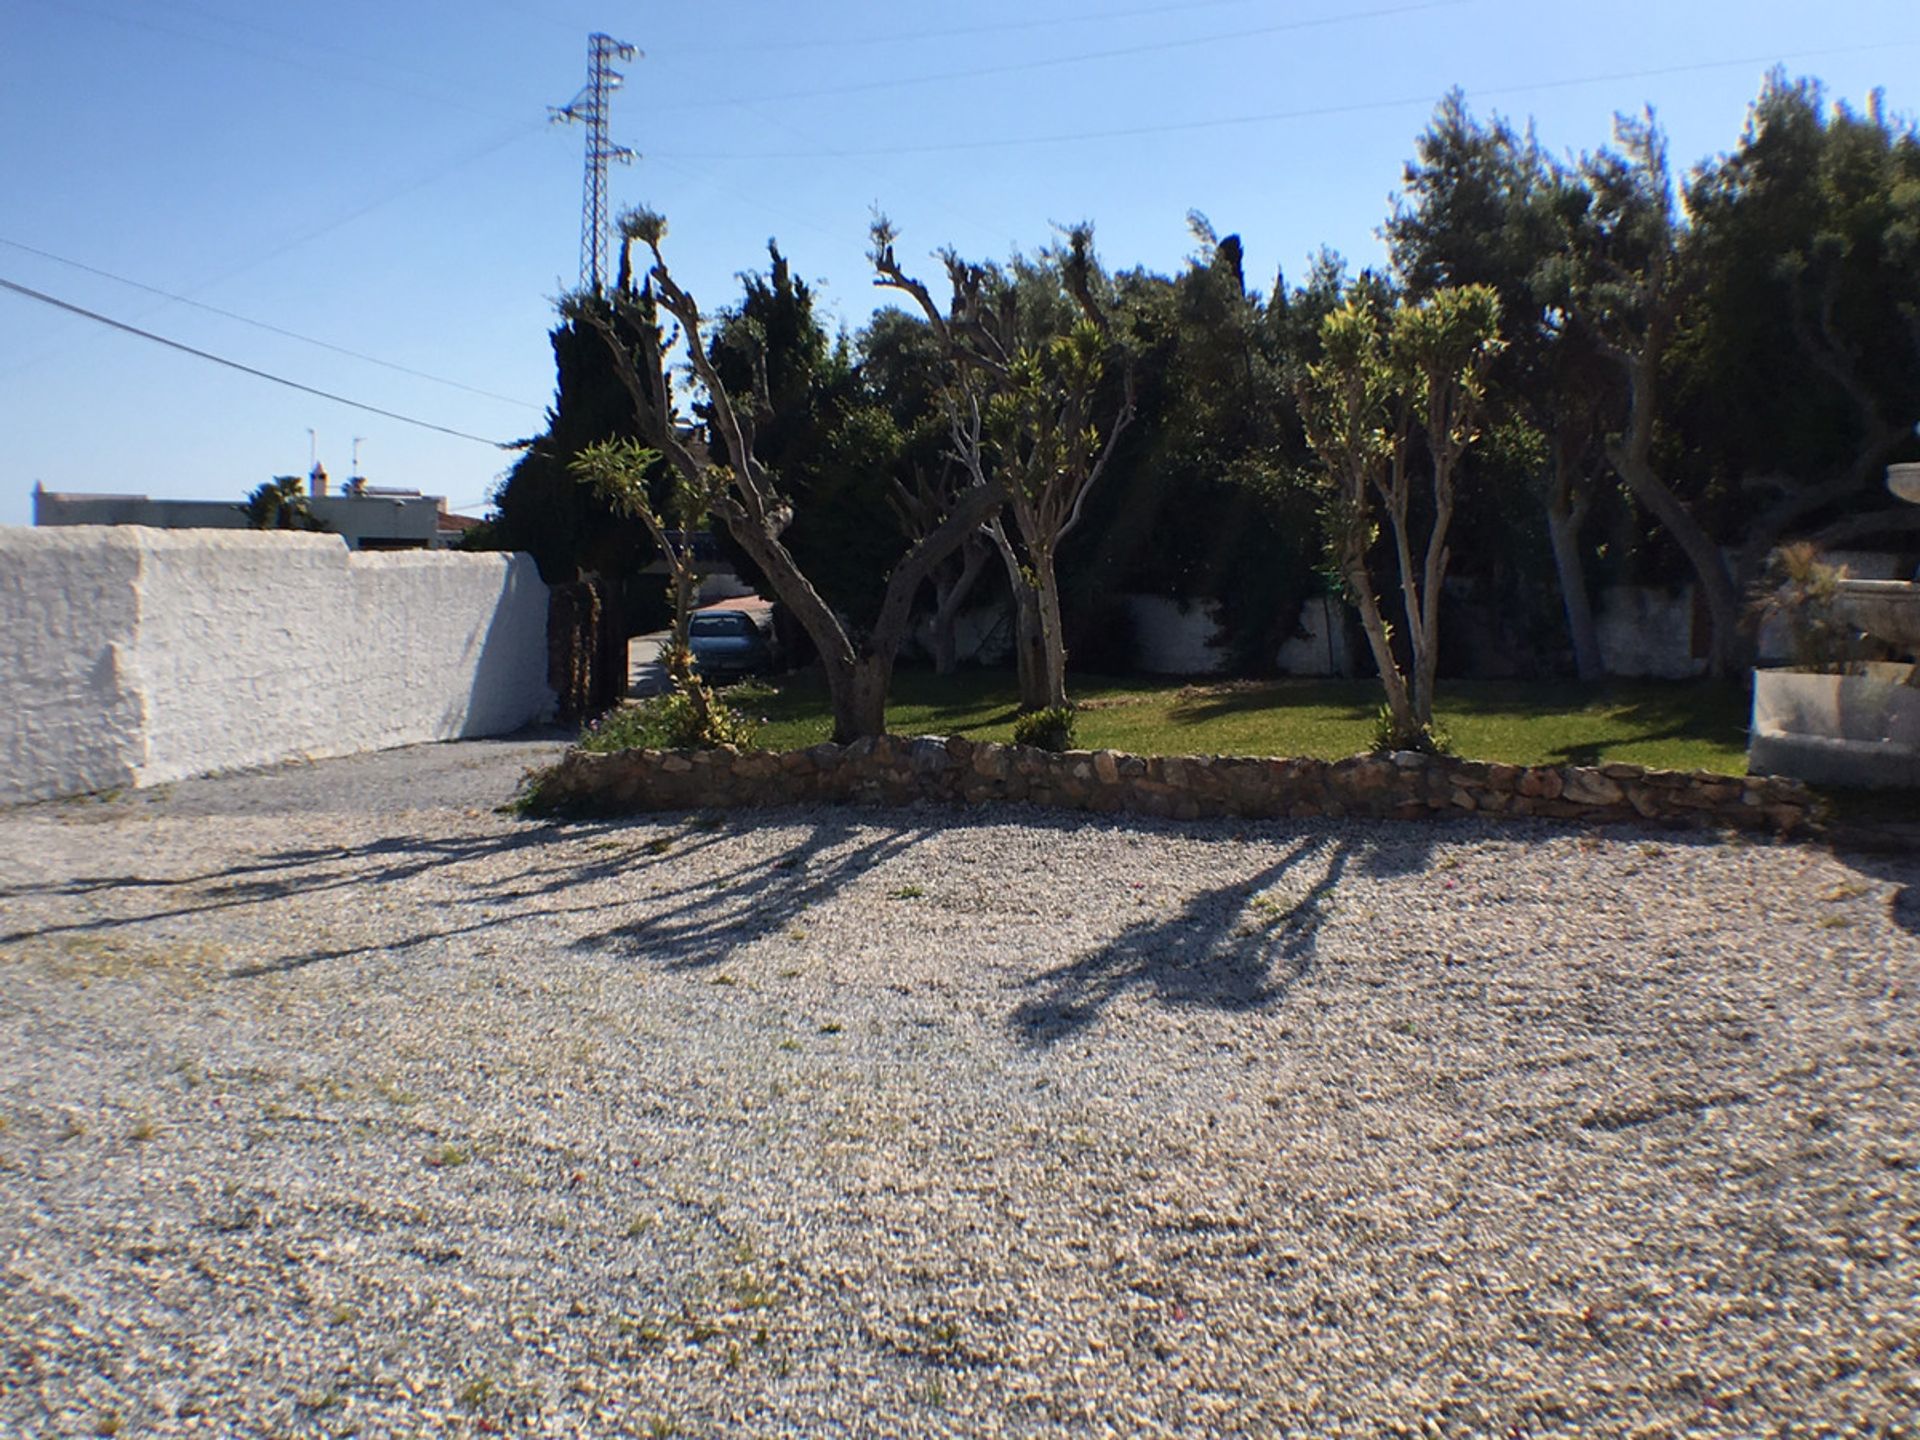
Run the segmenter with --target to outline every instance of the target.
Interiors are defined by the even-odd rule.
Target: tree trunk
[[[893,665],[893,655],[869,652],[860,656],[838,682],[830,685],[834,718],[833,742],[837,744],[846,744],[860,738],[885,734],[885,712]]]
[[[1026,713],[1046,708],[1045,654],[1039,597],[1000,522],[996,521],[987,531],[1000,554],[1007,573],[1015,614],[1015,638],[1016,682],[1020,709]]]
[[[945,591],[936,590],[936,611],[931,623],[931,645],[935,674],[942,677],[954,674],[957,669],[957,637],[956,630],[957,608],[949,606],[948,600],[958,585],[950,581]]]
[[[936,609],[931,623],[935,673],[944,676],[953,674],[957,667],[957,619],[984,569],[988,555],[987,547],[975,537],[968,540],[960,551],[961,569],[943,584],[936,580]]]
[[[1393,743],[1397,745],[1414,737],[1421,728],[1415,716],[1406,680],[1400,670],[1362,552],[1359,556],[1349,556],[1344,567],[1347,583],[1361,617],[1362,625],[1386,692]]]
[[[1558,466],[1544,506],[1558,584],[1561,591],[1574,656],[1577,678],[1586,683],[1603,679],[1604,666],[1587,585],[1579,536],[1589,504],[1584,495],[1575,500],[1575,484],[1563,466]]]
[[[1067,704],[1065,675],[1066,651],[1057,578],[1051,551],[1042,549],[1033,556],[1033,567],[1038,584],[1034,586],[1037,614],[1040,626],[1043,708],[1061,708]]]
[[[1714,678],[1725,679],[1742,665],[1741,607],[1736,587],[1720,548],[1657,473],[1651,460],[1661,340],[1656,334],[1625,360],[1629,389],[1629,418],[1624,436],[1605,445],[1608,461],[1620,479],[1670,533],[1694,569],[1697,585],[1709,608],[1712,630],[1709,672]]]
[[[1029,712],[1046,708],[1045,658],[1042,622],[1040,616],[1038,592],[1021,576],[1014,581],[1016,648],[1016,675],[1020,710]]]
[[[1741,607],[1736,586],[1718,546],[1643,458],[1624,447],[1609,446],[1609,458],[1620,478],[1674,538],[1694,569],[1696,582],[1709,610],[1712,632],[1709,672],[1716,679],[1725,679],[1742,667]]]

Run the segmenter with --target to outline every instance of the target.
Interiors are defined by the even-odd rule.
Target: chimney
[[[328,477],[323,465],[316,460],[313,465],[309,478],[310,484],[310,491],[312,498],[324,498],[328,495],[329,485]]]

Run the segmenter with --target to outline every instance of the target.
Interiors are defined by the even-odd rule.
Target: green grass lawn
[[[1587,687],[1570,682],[1442,681],[1437,715],[1463,757],[1520,764],[1628,762],[1656,767],[1744,773],[1748,706],[1739,686],[1702,683],[1616,682]],[[1383,695],[1377,681],[1297,679],[1193,685],[1175,681],[1075,679],[1069,690],[1079,707],[1079,744],[1140,754],[1199,754],[1342,757],[1367,750]],[[887,718],[893,734],[959,734],[978,739],[1008,742],[1017,712],[1011,674],[976,670],[945,678],[918,669],[897,674]],[[800,748],[829,738],[831,726],[823,681],[815,671],[772,681],[772,694],[757,686],[736,703],[765,721],[756,742],[771,749]]]

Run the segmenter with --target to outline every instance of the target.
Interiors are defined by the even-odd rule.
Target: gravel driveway
[[[0,815],[0,1434],[555,1435],[1916,1436],[1920,1401],[1920,862],[1678,835],[1511,824],[1145,823],[1033,812],[797,811],[546,826],[493,813],[523,767],[557,750],[547,741],[439,746]]]

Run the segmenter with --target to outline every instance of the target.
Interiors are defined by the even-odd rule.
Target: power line
[[[1025,135],[996,139],[942,142],[852,150],[721,152],[674,152],[652,158],[704,162],[747,160],[755,161],[898,156],[1017,148],[1035,145],[1146,137],[1292,120],[1331,117],[1433,104],[1436,97],[1428,93],[1389,99],[1190,121],[1041,135]],[[1790,59],[1810,60],[1920,46],[1920,40],[1897,40],[1871,44],[1798,52],[1791,56],[1774,54],[1492,87],[1463,87],[1470,96],[1497,97],[1777,63]]]
[[[825,48],[841,49],[964,37],[974,35],[1073,26],[1092,26],[1133,19],[1245,5],[1254,0],[1192,0],[1183,4],[1164,4],[1149,7],[1078,15],[1058,16],[883,35],[852,36],[833,39],[795,39],[774,41],[730,43],[701,48],[700,54],[757,52]]]
[[[156,296],[386,369],[487,398],[538,412],[545,408],[519,399],[465,384],[347,348],[116,274],[0,235],[0,244]]]
[[[1469,0],[1420,0],[1410,3],[1339,15],[1287,22],[1204,36],[1161,40],[1150,43],[1034,60],[917,75],[899,76],[828,87],[774,93],[752,98],[767,103],[827,97],[922,85],[957,79],[976,79],[1138,55],[1147,55],[1226,42],[1457,7]],[[674,108],[688,110],[734,105],[739,102],[730,98],[687,100]]]
[[[223,50],[310,73],[313,67],[306,50],[315,48],[301,41],[302,54],[288,54],[231,39],[157,23],[152,18],[130,16],[81,4],[73,0],[44,0],[56,4],[62,14],[75,14],[211,48]],[[463,110],[484,118],[500,118],[500,112],[482,110],[451,94],[425,91],[337,68],[333,77],[349,84],[404,95],[442,107]]]
[[[225,367],[352,408],[425,429],[502,449],[512,448],[507,444],[361,402],[262,370],[191,346],[111,318],[1,277],[0,287],[53,307]]]
[[[197,283],[194,289],[203,290],[226,281],[290,252],[436,182],[455,171],[475,163],[547,127],[544,120],[519,122],[510,130],[472,151],[441,164],[354,209],[303,232],[265,252]],[[32,369],[44,357],[37,356],[0,370],[0,380]],[[157,314],[165,306],[153,306],[142,314]]]

